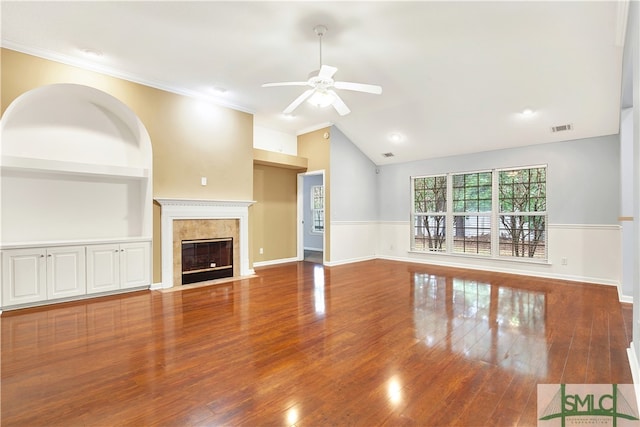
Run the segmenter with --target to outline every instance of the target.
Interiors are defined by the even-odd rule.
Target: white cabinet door
[[[150,242],[136,242],[134,243],[124,243],[120,245],[120,257],[121,289],[150,285],[150,279],[151,275],[150,268]]]
[[[2,305],[7,306],[47,300],[46,272],[46,250],[43,248],[32,248],[30,249],[20,249],[6,250],[2,252]]]
[[[84,246],[72,246],[68,247],[47,248],[47,263],[46,267],[47,277],[47,299],[54,299],[82,295],[86,294],[86,283],[85,250]]]
[[[107,244],[103,245],[87,245],[87,293],[97,293],[116,290],[120,289],[120,246],[117,244]]]

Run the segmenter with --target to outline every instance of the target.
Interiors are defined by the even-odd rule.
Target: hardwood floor
[[[491,426],[536,426],[536,385],[544,383],[632,383],[626,352],[631,336],[631,306],[617,302],[617,288],[376,260],[329,268],[306,262],[257,269],[257,277],[176,292],[149,291],[4,313],[0,316],[2,338],[1,426],[272,426],[289,425],[304,426],[352,425],[369,426]]]
[[[321,264],[323,263],[323,251],[309,250],[304,249],[304,261],[316,263]]]

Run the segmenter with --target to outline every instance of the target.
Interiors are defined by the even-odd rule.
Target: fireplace
[[[249,262],[248,221],[248,208],[253,202],[247,201],[173,199],[155,198],[161,207],[161,254],[162,282],[153,288],[169,288],[182,285],[182,259],[181,241],[186,240],[216,239],[229,237],[233,237],[233,277],[248,276],[254,274]]]
[[[222,278],[233,277],[233,238],[229,237],[227,238],[199,239],[195,240],[182,240],[181,245],[182,251],[181,255],[182,265],[182,285]]]

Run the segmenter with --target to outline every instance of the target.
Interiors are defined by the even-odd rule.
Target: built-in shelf
[[[54,84],[33,89],[19,96],[6,109],[0,121],[3,141],[0,168],[2,175],[2,190],[0,194],[2,235],[0,241],[2,269],[0,308],[55,302],[151,286],[153,221],[152,176],[153,163],[151,141],[143,124],[131,109],[113,96],[92,87],[70,84]],[[67,282],[75,285],[71,292],[59,292],[58,285],[67,287]],[[58,273],[71,275],[58,283]],[[53,270],[56,281],[49,280]],[[21,274],[13,274],[16,267]]]
[[[143,168],[113,165],[97,164],[34,158],[3,155],[0,159],[0,165],[3,170],[10,170],[36,172],[62,174],[67,174],[92,176],[135,178],[143,179],[149,177],[149,169]]]
[[[36,247],[49,247],[54,246],[58,247],[69,246],[78,246],[103,244],[124,243],[147,242],[152,242],[152,236],[136,236],[132,237],[124,237],[102,238],[88,239],[66,240],[50,240],[36,241],[14,242],[4,242],[0,243],[0,250],[11,249],[16,249]]]
[[[296,156],[264,150],[254,148],[253,150],[254,164],[279,167],[282,168],[304,171],[308,169],[308,159],[302,157]]]

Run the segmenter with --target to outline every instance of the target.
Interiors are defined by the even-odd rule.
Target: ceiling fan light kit
[[[333,104],[335,98],[330,92],[326,91],[316,91],[308,98],[307,102],[315,106],[320,108],[324,108],[328,106]]]
[[[323,25],[317,25],[313,29],[319,39],[319,69],[310,73],[307,81],[268,83],[263,84],[262,87],[292,86],[307,86],[312,87],[303,93],[284,109],[283,114],[290,114],[305,101],[322,108],[331,105],[335,108],[339,115],[343,116],[350,113],[350,110],[334,89],[355,91],[373,94],[382,94],[382,86],[359,83],[336,81],[332,78],[338,69],[335,67],[322,64],[322,38],[327,31],[327,27]]]

